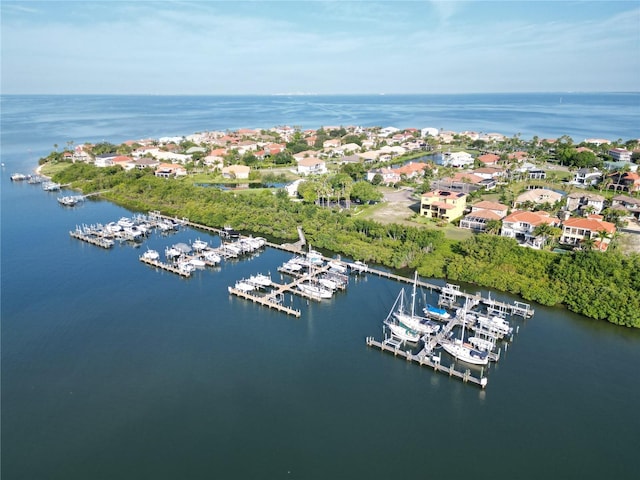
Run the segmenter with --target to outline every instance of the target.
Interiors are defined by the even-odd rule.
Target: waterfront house
[[[594,244],[594,247],[602,251],[606,251],[615,232],[616,228],[614,224],[609,222],[603,221],[601,216],[597,215],[592,215],[586,218],[571,218],[564,221],[562,235],[559,242],[570,245],[578,245],[587,238],[593,239],[597,239]]]
[[[428,218],[441,219],[449,222],[463,215],[466,205],[467,196],[465,193],[439,190],[435,190],[430,192],[424,193],[421,197],[421,201],[420,214]]]
[[[502,221],[501,236],[515,239],[522,245],[538,248],[542,247],[546,239],[542,237],[539,237],[534,234],[536,227],[542,224],[548,224],[552,226],[558,226],[560,223],[559,219],[551,216],[548,212],[540,211],[533,212],[517,210],[506,216]]]
[[[497,202],[485,201],[481,201],[471,206],[471,212],[464,217],[460,222],[460,227],[470,229],[479,232],[485,231],[487,222],[494,220],[500,220],[505,217],[508,211],[508,207],[507,206]]]
[[[161,163],[157,159],[148,157],[142,157],[137,159],[133,160],[134,168],[141,170],[147,168],[155,169]]]
[[[500,220],[501,217],[490,210],[484,210],[480,209],[480,210],[470,212],[461,219],[459,224],[460,228],[470,229],[476,232],[483,232],[486,230],[486,226],[489,221]]]
[[[393,170],[400,176],[404,175],[408,179],[412,179],[423,175],[425,169],[430,168],[429,164],[422,162],[410,162]]]
[[[442,162],[443,166],[450,166],[456,168],[460,168],[468,166],[474,164],[474,160],[472,155],[463,151],[458,152],[447,152],[443,153],[442,158]]]

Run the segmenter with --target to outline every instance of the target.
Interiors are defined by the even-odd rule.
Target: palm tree
[[[490,220],[486,223],[484,231],[489,234],[492,234],[497,235],[500,231],[501,227],[501,223],[502,224],[500,220]]]
[[[589,236],[585,236],[581,241],[580,243],[582,251],[583,250],[592,250],[595,244],[595,240]]]
[[[607,248],[602,248],[607,242],[611,238],[609,234],[606,230],[602,229],[597,232],[596,236],[598,243],[599,241],[599,247],[598,245],[599,250],[604,250]]]

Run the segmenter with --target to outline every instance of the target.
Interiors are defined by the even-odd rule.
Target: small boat
[[[134,225],[130,226],[123,227],[123,232],[128,236],[135,239],[143,236],[143,232],[137,226]]]
[[[272,281],[270,276],[262,274],[251,275],[247,281],[249,283],[255,285],[258,287],[267,287],[272,285]]]
[[[42,187],[44,191],[56,191],[60,190],[60,184],[54,182],[48,181],[42,183]]]
[[[281,268],[286,271],[291,272],[299,272],[303,267],[298,263],[292,261],[288,261],[283,264]]]
[[[134,224],[133,220],[130,219],[125,217],[121,217],[117,222],[117,224],[123,228],[127,227],[131,227],[135,225]]]
[[[78,197],[74,196],[64,196],[62,197],[58,197],[57,200],[61,205],[66,206],[75,206],[79,201]]]
[[[182,262],[178,262],[178,269],[183,273],[187,273],[185,274],[189,275],[194,272],[196,268],[192,264],[187,261],[180,261]]]
[[[297,286],[300,291],[314,298],[323,299],[328,299],[333,296],[333,292],[330,291],[317,284],[314,284],[307,281],[299,284]]]
[[[196,239],[192,244],[193,249],[197,251],[203,250],[207,248],[209,246],[207,242],[199,239]]]
[[[142,256],[142,258],[148,260],[157,261],[159,258],[159,252],[155,250],[151,249],[148,249]]]
[[[475,336],[473,336],[468,338],[468,342],[473,346],[479,350],[488,352],[492,351],[496,344],[491,340]]]
[[[335,260],[332,260],[328,262],[328,267],[329,265],[330,269],[338,273],[344,274],[348,271],[347,270],[346,266],[339,261]]]
[[[349,264],[349,267],[352,273],[364,273],[368,271],[368,267],[364,262],[360,261],[356,261],[353,263]]]
[[[165,256],[170,259],[174,259],[180,256],[182,253],[181,251],[173,247],[167,247],[165,250]]]
[[[319,278],[318,281],[320,285],[329,290],[334,291],[338,288],[338,284],[333,280],[326,278]]]
[[[110,222],[104,227],[107,232],[113,234],[111,233],[116,233],[122,231],[122,227],[116,223],[114,222]]]
[[[229,239],[236,239],[240,238],[240,233],[231,227],[229,226],[224,226],[221,232],[221,236],[224,238]]]
[[[222,259],[221,256],[216,253],[212,251],[206,251],[203,255],[203,257],[206,261],[211,263],[216,264],[220,263]]]
[[[496,332],[503,336],[507,336],[512,334],[513,328],[509,325],[508,321],[498,316],[494,316],[488,317],[480,315],[477,315],[476,320],[478,325],[483,329],[490,331]]]
[[[444,320],[451,318],[451,314],[445,309],[428,304],[424,307],[423,312],[428,316],[439,319]]]
[[[203,268],[206,266],[206,262],[204,260],[197,258],[193,257],[195,258],[191,258],[188,262],[189,263],[195,267],[198,268]]]
[[[256,286],[244,280],[241,280],[236,282],[235,287],[236,290],[239,290],[243,292],[248,292],[256,290]]]
[[[27,175],[20,173],[13,173],[10,177],[11,180],[14,181],[23,181],[28,179],[29,178]]]

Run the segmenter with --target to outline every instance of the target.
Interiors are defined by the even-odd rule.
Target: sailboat
[[[480,350],[469,343],[466,343],[464,339],[465,326],[466,322],[463,316],[462,327],[460,338],[454,338],[446,340],[441,343],[443,349],[448,353],[457,359],[471,364],[480,365],[486,365],[488,362],[488,352]],[[466,311],[466,305],[464,310]]]
[[[420,342],[420,333],[398,321],[396,314],[404,311],[404,289],[401,290],[384,322],[384,323],[390,331],[393,336],[403,341],[414,343]],[[399,302],[398,310],[395,309]]]
[[[395,318],[402,324],[410,329],[422,334],[434,334],[440,329],[440,325],[435,322],[415,314],[416,289],[417,287],[417,272],[415,272],[412,294],[411,309],[408,313],[403,311],[402,302],[399,310],[394,313]]]

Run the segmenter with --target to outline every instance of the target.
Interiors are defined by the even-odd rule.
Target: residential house
[[[525,192],[517,197],[514,203],[515,208],[525,203],[531,203],[535,205],[539,205],[547,203],[553,206],[555,204],[562,200],[563,194],[547,189],[533,189]]]
[[[297,172],[300,176],[301,175],[323,174],[327,172],[326,165],[325,161],[313,157],[308,158],[304,158],[298,161]]]
[[[596,168],[581,168],[575,173],[574,178],[572,183],[579,186],[592,186],[597,184],[602,178],[602,173]]]
[[[133,160],[134,168],[141,170],[147,168],[155,169],[161,163],[157,159],[149,157],[141,157]]]
[[[477,232],[484,232],[489,221],[499,220],[502,218],[490,210],[477,210],[477,211],[469,213],[462,218],[459,225],[460,228],[470,229]]]
[[[516,210],[502,220],[501,236],[516,239],[520,244],[537,248],[541,248],[546,240],[545,238],[536,236],[534,233],[536,227],[542,224],[548,224],[552,226],[558,226],[560,222],[558,218],[551,216],[548,212],[540,211],[533,212]]]
[[[505,175],[505,171],[503,169],[494,167],[483,167],[475,169],[471,172],[475,175],[484,179],[493,179],[497,180]]]
[[[592,144],[598,146],[599,146],[603,144],[611,144],[610,140],[606,139],[590,138],[591,139],[586,139],[585,138],[584,143]]]
[[[400,173],[393,169],[387,168],[377,168],[379,169],[374,169],[367,172],[366,177],[367,181],[372,182],[376,175],[380,175],[382,178],[381,184],[390,185],[400,182],[401,178]]]
[[[222,173],[223,177],[227,178],[236,179],[248,179],[250,172],[250,166],[235,164],[237,165],[230,165],[226,167],[222,168]]]
[[[104,154],[96,155],[95,158],[94,163],[96,167],[106,167],[113,166],[113,159],[119,156],[117,153],[108,153]]]
[[[480,163],[481,162],[483,165],[488,166],[496,166],[499,162],[500,160],[500,156],[496,154],[488,153],[484,154],[477,157]]]
[[[612,208],[623,209],[629,212],[630,216],[632,216],[640,220],[640,199],[634,198],[628,196],[622,195],[618,195],[612,198]]]
[[[506,216],[508,210],[507,206],[496,202],[486,201],[481,201],[471,206],[471,212],[464,217],[460,222],[460,227],[470,229],[479,232],[485,231],[488,222],[494,220],[499,220]]]
[[[608,150],[607,154],[612,157],[614,161],[619,162],[631,162],[632,152],[627,150],[623,148],[615,148]]]
[[[432,182],[432,188],[468,193],[482,189],[490,190],[496,187],[497,182],[492,178],[487,179],[470,172],[458,172],[450,177],[446,177]]]
[[[586,218],[571,218],[564,221],[562,235],[559,242],[570,245],[579,245],[584,239],[589,238],[596,240],[594,247],[602,251],[606,251],[610,243],[612,237],[616,231],[616,226],[612,223],[603,221],[601,216],[597,215],[592,215]],[[606,236],[601,236],[599,232],[603,232]]]
[[[422,162],[410,162],[402,166],[394,169],[397,174],[401,176],[404,175],[408,179],[412,179],[416,177],[422,176],[425,169],[430,168],[429,164]]]
[[[466,166],[473,165],[474,161],[472,154],[462,151],[458,152],[449,152],[443,153],[442,158],[442,166],[449,166],[457,168],[461,168]]]
[[[155,176],[165,178],[184,176],[187,174],[186,170],[183,165],[166,163],[162,163],[157,166],[155,173]]]
[[[586,192],[575,192],[568,195],[566,199],[566,211],[572,211],[579,210],[583,212],[599,214],[604,209],[605,197],[597,194]]]
[[[113,165],[117,165],[121,167],[125,170],[132,170],[135,166],[135,164],[133,158],[128,156],[120,155],[115,157],[112,160]]]
[[[298,188],[300,184],[305,180],[302,179],[298,179],[287,185],[284,187],[289,197],[297,197],[298,195]]]
[[[449,222],[463,215],[466,205],[467,196],[465,193],[439,190],[435,190],[430,192],[424,193],[421,197],[421,201],[420,214],[428,218],[442,219]]]
[[[324,149],[333,149],[341,146],[341,139],[337,138],[331,138],[326,140],[325,140],[322,145]]]
[[[640,191],[640,175],[635,172],[617,172],[609,175],[611,182],[608,188],[612,190],[617,191],[632,193]]]

